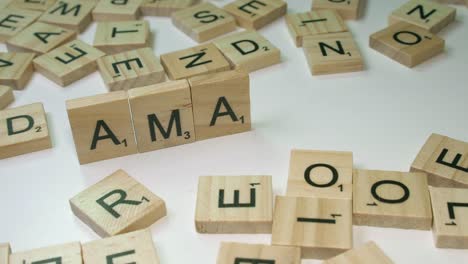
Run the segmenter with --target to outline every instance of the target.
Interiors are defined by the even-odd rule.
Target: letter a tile
[[[84,164],[93,162],[137,153],[137,149],[134,134],[127,94],[124,90],[110,93],[75,99],[67,101],[67,111],[78,157],[80,164]]]
[[[222,242],[220,248],[216,264],[276,264],[274,263],[282,264],[301,264],[301,255],[300,248],[296,247],[291,247],[275,246],[256,244],[245,244],[229,242]]]
[[[363,170],[354,170],[353,181],[353,224],[360,225],[399,228],[407,229],[430,230],[432,222],[432,214],[428,189],[427,176],[425,173],[413,173],[389,171]]]
[[[394,262],[373,242],[369,242],[364,245],[360,247],[350,250],[342,254],[327,260],[322,263],[324,264],[384,264],[393,264]]]
[[[445,136],[437,134],[432,134],[427,140],[411,166],[411,171],[424,172],[428,174],[428,179],[429,185],[437,187],[445,187],[468,188],[468,143]]]
[[[468,249],[468,189],[442,188],[438,188],[430,187],[430,193],[434,218],[433,225],[433,233],[435,245],[438,248]]]
[[[119,264],[123,263],[144,264],[159,264],[159,260],[152,238],[151,233],[147,230],[144,230],[135,232],[108,238],[87,243],[82,246],[84,263],[101,264]]]
[[[272,245],[291,246],[301,247],[303,259],[327,259],[333,257],[346,251],[353,247],[352,230],[352,200],[297,197],[277,196],[276,199],[273,222],[272,241]]]
[[[272,187],[271,176],[204,176],[199,178],[197,202],[195,220],[197,232],[202,233],[237,233],[241,234],[270,233],[272,222]]]
[[[75,196],[70,201],[71,208],[75,215],[88,225],[98,234],[103,237],[112,236],[130,232],[149,227],[158,220],[166,215],[166,209],[164,201],[153,193],[122,170],[119,170]]]
[[[71,243],[43,248],[22,252],[16,252],[10,256],[10,260],[9,264],[41,263],[48,264],[82,264],[81,246],[79,242]]]
[[[42,150],[47,149],[52,147],[50,136],[48,128],[46,115],[42,103],[35,103],[32,104],[0,111],[0,159],[3,159]]]
[[[353,152],[347,152],[324,151],[304,150],[292,150],[290,160],[289,176],[286,195],[290,196],[305,197],[331,198],[352,199],[353,165]]]

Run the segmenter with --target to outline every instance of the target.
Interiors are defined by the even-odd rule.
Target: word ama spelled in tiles
[[[9,86],[16,90],[20,90],[24,89],[27,84],[30,80],[34,71],[33,64],[32,64],[35,54],[33,53],[22,53],[10,52],[8,53],[0,53],[0,84]]]
[[[0,42],[4,42],[17,34],[36,20],[41,14],[41,13],[37,11],[16,9],[14,8],[6,8],[1,10],[0,11]]]
[[[355,225],[361,225],[409,229],[430,230],[432,222],[432,214],[429,194],[428,190],[427,175],[424,173],[413,173],[389,171],[361,170],[355,170],[353,177],[353,221]]]
[[[244,28],[249,29],[253,29],[257,30],[263,27],[286,14],[287,10],[287,3],[281,0],[236,0],[224,6],[225,10],[235,17],[238,25]]]
[[[201,176],[199,180],[195,221],[197,232],[203,233],[270,233],[272,225],[272,185],[271,176]]]
[[[135,139],[128,100],[128,94],[124,91],[118,91],[109,93],[70,100],[66,102],[68,115],[78,157],[80,164],[84,164],[97,161],[133,154],[137,152]]]
[[[97,65],[96,63],[97,59],[105,55],[104,53],[80,40],[75,40],[55,49],[34,59],[34,63],[35,69],[49,79],[62,86],[66,86],[88,75],[97,70]]]
[[[125,234],[91,242],[82,245],[83,257],[84,263],[102,264],[125,263],[130,263],[159,264],[159,260],[152,238],[150,231],[146,230]]]
[[[143,0],[100,0],[92,12],[92,16],[94,21],[116,21],[135,20],[140,17],[140,12],[139,7]]]
[[[164,201],[153,193],[122,170],[119,170],[75,196],[69,201],[74,214],[93,229],[98,235],[107,237],[138,230],[148,227],[158,220],[166,215],[166,209]]]
[[[245,244],[229,242],[222,242],[219,251],[216,264],[240,264],[244,263],[271,264],[301,264],[301,257],[300,248],[296,247],[291,247],[275,246],[256,244]]]
[[[81,253],[81,246],[79,242],[71,243],[32,250],[23,252],[16,252],[11,255],[9,264],[41,263],[52,263],[75,264],[82,264],[83,262]]]
[[[362,15],[366,0],[312,0],[312,10],[331,9],[337,11],[343,19],[359,19]]]
[[[92,22],[92,18],[91,13],[96,3],[90,1],[70,0],[59,0],[40,17],[39,21],[60,26],[66,28],[79,32],[83,32],[90,24]]]
[[[0,159],[7,158],[33,152],[51,148],[52,146],[51,140],[48,127],[46,114],[41,103],[32,104],[0,111],[0,131],[3,131],[0,135]]]
[[[97,23],[97,27],[94,39],[93,46],[108,54],[113,54],[151,46],[150,45],[150,36],[149,23],[146,21],[124,21],[120,22],[103,22]]]
[[[234,18],[224,10],[210,3],[202,3],[176,12],[172,14],[172,21],[174,25],[197,42],[203,42],[235,30],[236,28],[236,24]]]
[[[369,242],[364,245],[354,249],[348,251],[342,254],[327,260],[322,263],[324,264],[377,264],[375,263],[384,264],[395,264],[374,242]]]
[[[256,70],[280,63],[280,50],[277,48],[261,35],[255,31],[246,31],[238,33],[214,41],[214,43],[218,48],[230,62],[233,68],[243,70],[247,72],[252,72]]]
[[[297,196],[329,198],[337,198],[352,199],[353,165],[353,152],[318,151],[310,150],[292,150],[290,160],[289,175],[286,194],[289,196]]]
[[[411,171],[428,173],[429,185],[437,187],[447,187],[468,188],[468,143],[438,134],[432,134],[427,140],[417,156],[411,166]]]
[[[129,100],[133,117],[133,121],[137,142],[139,152],[145,152],[178,145],[194,142],[196,138],[194,126],[190,86],[186,80],[181,80],[177,81],[171,81],[139,88],[129,90]]]
[[[353,247],[352,230],[352,205],[351,200],[345,199],[327,199],[321,198],[299,197],[277,196],[276,200],[273,220],[272,245],[301,247],[301,252],[302,258],[325,259],[333,257],[346,251]]]

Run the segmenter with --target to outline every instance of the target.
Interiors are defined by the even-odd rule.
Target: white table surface
[[[0,161],[0,241],[10,242],[14,251],[24,250],[72,241],[88,241],[100,238],[72,214],[68,202],[69,198],[118,169],[123,169],[166,200],[169,215],[151,228],[162,263],[215,263],[220,241],[231,241],[255,243],[270,243],[270,235],[200,235],[195,232],[194,215],[198,175],[273,175],[275,195],[285,194],[289,162],[289,153],[292,148],[353,151],[356,168],[406,171],[426,139],[433,131],[468,142],[468,86],[467,63],[468,59],[467,8],[457,7],[457,21],[438,34],[446,40],[446,53],[410,70],[367,47],[369,35],[385,27],[388,15],[405,1],[400,0],[369,2],[364,19],[348,22],[365,59],[366,71],[358,73],[311,77],[301,49],[295,47],[282,18],[259,31],[282,51],[282,64],[258,71],[251,75],[251,88],[253,132],[198,142],[192,144],[79,166],[65,108],[65,100],[107,92],[97,72],[65,88],[60,87],[36,72],[25,91],[15,92],[16,100],[12,107],[37,102],[44,102],[54,145],[52,149]],[[468,250],[435,249],[431,231],[418,231],[364,227],[353,227],[354,241],[356,247],[370,240],[375,240],[396,263],[468,263]],[[158,55],[196,45],[192,40],[174,27],[168,18],[147,18],[155,35],[155,50]],[[288,12],[309,11],[311,0],[289,0]],[[96,26],[95,22],[79,38],[91,44]],[[213,1],[221,6],[230,1]],[[309,259],[303,263],[320,263]],[[7,49],[0,43],[0,50]]]

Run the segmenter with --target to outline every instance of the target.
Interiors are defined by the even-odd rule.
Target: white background
[[[195,232],[194,215],[198,175],[245,175],[260,174],[273,175],[275,195],[285,194],[289,162],[289,153],[292,148],[353,151],[356,168],[406,171],[426,139],[433,131],[468,142],[467,65],[468,60],[467,7],[457,7],[457,21],[438,34],[447,41],[445,53],[411,70],[368,48],[369,35],[385,27],[388,15],[405,1],[400,0],[369,2],[363,20],[347,21],[365,58],[366,72],[315,77],[311,76],[301,49],[295,47],[282,18],[259,31],[282,51],[282,64],[258,71],[251,75],[251,88],[253,132],[204,141],[182,146],[79,166],[65,108],[65,100],[107,92],[97,72],[65,88],[60,87],[36,72],[25,91],[15,92],[16,100],[12,107],[42,101],[47,112],[54,147],[48,150],[0,161],[0,241],[10,241],[14,251],[24,250],[78,240],[84,242],[100,238],[73,215],[68,204],[69,198],[118,169],[123,169],[166,200],[169,215],[151,228],[162,263],[215,263],[219,242],[224,241],[270,243],[270,235],[200,235]],[[354,241],[356,247],[370,240],[375,240],[396,263],[468,263],[468,250],[435,249],[431,231],[418,231],[364,227],[354,227]],[[195,42],[174,27],[169,18],[144,18],[149,20],[155,36],[155,51],[157,55],[193,46]],[[311,0],[289,1],[288,12],[309,11]],[[79,39],[92,43],[96,26],[94,23]],[[221,6],[230,1],[214,1]],[[0,50],[7,49],[0,43]],[[319,263],[313,260],[304,263]]]

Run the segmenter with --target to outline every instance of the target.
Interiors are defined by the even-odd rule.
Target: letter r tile
[[[271,176],[201,176],[199,180],[195,221],[197,232],[202,233],[235,233],[242,234],[265,233],[270,233],[272,225],[272,185]]]
[[[75,215],[88,225],[98,234],[103,237],[126,233],[148,227],[158,220],[166,215],[166,211],[165,202],[122,170],[119,170],[75,196],[70,201],[71,208]]]

